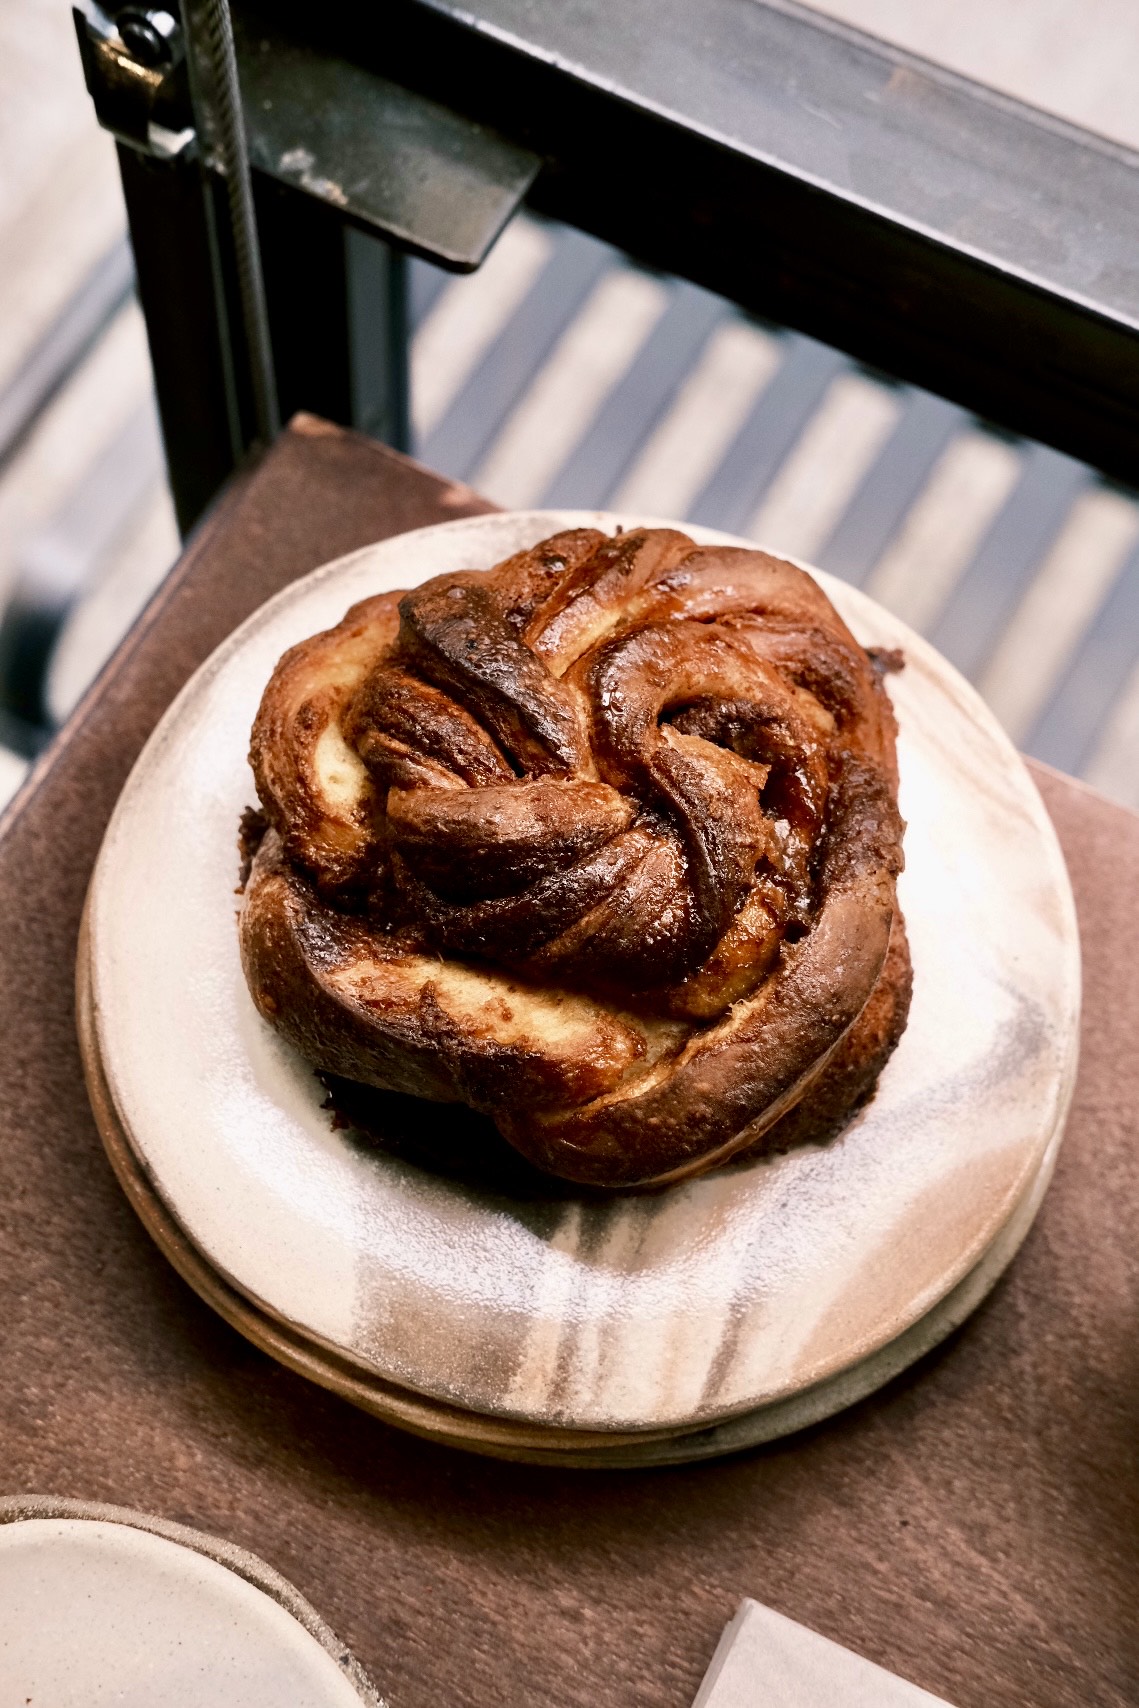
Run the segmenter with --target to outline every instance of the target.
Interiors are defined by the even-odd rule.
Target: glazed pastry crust
[[[538,1169],[605,1189],[664,1184],[742,1156],[827,1137],[869,1094],[905,1023],[911,972],[894,886],[902,861],[893,715],[879,663],[860,648],[815,582],[800,569],[758,551],[700,547],[673,529],[615,535],[574,529],[484,572],[468,571],[358,604],[337,627],[286,653],[268,685],[252,736],[251,761],[268,830],[253,860],[239,924],[246,979],[260,1012],[319,1069],[366,1086],[474,1108]]]

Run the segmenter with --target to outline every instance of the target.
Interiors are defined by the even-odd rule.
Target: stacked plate
[[[656,1193],[601,1199],[557,1188],[513,1193],[425,1169],[332,1125],[315,1075],[256,1015],[241,975],[235,926],[236,824],[254,792],[245,757],[252,718],[271,669],[287,646],[337,621],[354,600],[451,570],[486,566],[564,526],[642,525],[648,518],[529,511],[464,520],[386,541],[322,568],[263,607],[197,672],[156,730],[123,791],[92,880],[78,970],[81,1035],[93,1106],[110,1157],[142,1220],[186,1279],[233,1324],[274,1356],[389,1421],[452,1444],[509,1458],[582,1465],[658,1464],[723,1454],[813,1423],[877,1388],[958,1325],[996,1281],[1028,1231],[1050,1176],[1075,1078],[1080,958],[1070,887],[1053,830],[1020,759],[970,687],[922,640],[856,590],[818,576],[860,642],[904,650],[907,668],[889,681],[897,712],[907,867],[899,885],[915,962],[911,1021],[871,1103],[835,1144],[721,1172]],[[689,526],[701,542],[728,538]]]

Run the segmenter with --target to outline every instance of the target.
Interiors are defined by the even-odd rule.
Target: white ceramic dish
[[[1078,940],[1068,880],[1051,824],[1019,758],[975,694],[927,644],[855,589],[818,577],[861,641],[904,649],[907,668],[890,682],[900,721],[901,806],[909,824],[901,889],[916,967],[912,1018],[872,1103],[838,1142],[641,1197],[518,1202],[441,1179],[332,1131],[314,1075],[257,1017],[241,979],[235,925],[235,823],[253,788],[244,757],[253,713],[274,662],[289,644],[336,621],[354,599],[451,569],[486,565],[571,522],[632,525],[644,518],[534,512],[477,517],[389,540],[325,567],[268,603],[216,652],[173,705],[136,765],[110,825],[92,883],[88,913],[94,1042],[116,1117],[154,1194],[204,1262],[264,1318],[371,1379],[489,1418],[585,1431],[684,1431],[785,1403],[888,1353],[972,1275],[1045,1180],[1074,1084],[1079,1006]]]
[[[784,1398],[714,1423],[680,1423],[671,1428],[588,1432],[463,1410],[393,1385],[264,1312],[225,1281],[188,1240],[151,1187],[108,1101],[93,1043],[86,975],[80,981],[81,1025],[97,1119],[113,1166],[127,1195],[156,1242],[190,1285],[239,1332],[296,1372],[327,1387],[385,1421],[442,1444],[508,1460],[586,1468],[614,1468],[659,1466],[715,1458],[767,1442],[820,1422],[871,1394],[933,1348],[964,1322],[1004,1272],[1029,1231],[1050,1180],[1061,1136],[1059,1130],[1021,1200],[972,1271],[910,1328],[866,1358]]]
[[[353,1658],[296,1590],[257,1558],[220,1540],[121,1508],[35,1497],[0,1501],[0,1703],[40,1704],[49,1708],[218,1708],[337,1708],[384,1707]]]

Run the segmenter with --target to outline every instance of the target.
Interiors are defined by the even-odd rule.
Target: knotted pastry
[[[658,528],[610,536],[584,528],[556,535],[488,570],[445,574],[408,593],[381,594],[354,606],[338,626],[295,647],[277,665],[256,719],[250,755],[267,829],[253,859],[239,924],[245,973],[258,1010],[320,1070],[387,1091],[471,1106],[542,1171],[609,1188],[670,1182],[746,1154],[829,1135],[868,1096],[906,1021],[910,967],[894,886],[902,861],[893,715],[881,674],[807,573],[757,550],[697,546],[683,533]]]

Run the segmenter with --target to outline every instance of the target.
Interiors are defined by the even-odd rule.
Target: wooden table
[[[157,1254],[116,1188],[87,1109],[74,1034],[71,969],[84,887],[108,814],[135,755],[173,692],[238,620],[291,578],[370,539],[486,508],[480,499],[367,442],[301,417],[253,475],[230,491],[15,803],[0,835],[0,1033],[6,1045],[0,1111],[0,1493],[47,1492],[132,1505],[221,1534],[267,1558],[311,1598],[372,1673],[392,1707],[686,1708],[737,1598],[748,1593],[967,1708],[1102,1708],[1134,1704],[1139,1686],[1139,936],[1139,819],[1059,775],[1036,772],[1068,857],[1084,932],[1086,1012],[1080,1085],[1057,1174],[1033,1234],[991,1299],[952,1341],[873,1400],[798,1438],[715,1465],[650,1473],[557,1473],[472,1459],[397,1434],[268,1362],[209,1312]]]

